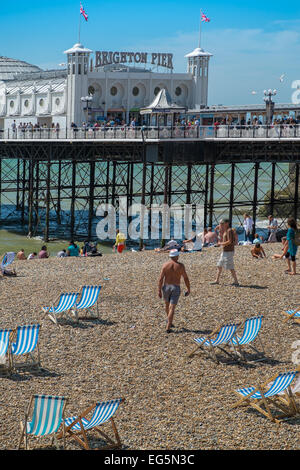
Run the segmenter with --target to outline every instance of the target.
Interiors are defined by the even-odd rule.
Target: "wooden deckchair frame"
[[[235,404],[231,408],[236,408],[240,406],[248,406],[255,409],[273,422],[279,424],[283,420],[294,416],[300,413],[300,406],[297,405],[295,398],[290,386],[285,391],[285,397],[279,395],[275,395],[271,397],[265,397],[264,394],[268,391],[267,386],[277,378],[279,374],[276,374],[260,386],[259,386],[248,395],[243,397]],[[281,415],[274,415],[271,410],[270,405],[272,405],[281,412]],[[261,394],[262,398],[251,400],[251,396],[258,392]],[[241,397],[241,396],[235,389],[234,393]],[[298,367],[296,371],[300,372],[300,367]]]
[[[19,363],[14,359],[14,355],[11,351],[11,347],[12,343],[16,341],[17,337],[17,328],[12,331],[10,338],[9,350],[10,360],[10,366],[11,370],[28,368],[29,367],[35,367],[40,370],[41,366],[40,354],[39,345],[39,337],[37,343],[35,350],[36,350],[36,352],[37,357],[35,360],[34,355],[34,351],[30,353],[24,354],[21,356],[25,358],[25,362]],[[39,333],[42,327],[40,324]],[[30,360],[31,358],[31,362],[27,362]]]
[[[290,320],[293,319],[296,313],[300,312],[300,306],[298,310],[297,307],[292,314],[289,314],[285,311],[280,312],[286,316],[288,317],[282,322],[286,323]],[[294,318],[295,323],[300,323],[300,318],[296,318],[295,320]]]
[[[99,309],[98,307],[99,297],[96,302],[96,315],[91,309],[95,307],[95,303],[92,307],[86,308],[83,310],[87,310],[93,318],[95,318],[99,320]],[[71,310],[75,317],[77,323],[79,320],[79,313],[81,309],[78,310],[76,307],[76,303],[75,305]],[[82,297],[83,289],[86,286],[83,286],[80,291],[78,296],[79,300],[78,303],[79,303]],[[102,286],[101,286],[99,294],[99,296],[102,289]],[[84,318],[86,317],[81,317]]]
[[[10,375],[12,371],[12,361],[10,347],[11,341],[11,337],[13,333],[14,330],[12,330],[9,334],[9,339],[7,353],[6,352],[7,358],[7,365],[1,364],[0,367],[0,374],[5,373],[3,374]]]
[[[73,321],[73,318],[67,313],[70,311],[74,314],[73,309],[72,311],[73,306],[71,309],[63,311],[57,314],[55,312],[55,307],[59,301],[61,297],[61,293],[51,304],[50,308],[51,308],[51,306],[53,311],[49,313],[49,310],[45,310],[45,307],[41,307],[43,314],[44,312],[43,320],[47,315],[51,321],[56,325],[58,325],[58,320],[63,317],[65,316],[67,320]]]
[[[86,409],[69,425],[65,427],[65,438],[73,438],[81,446],[86,450],[91,450],[88,439],[87,434],[90,431],[95,431],[102,437],[107,441],[107,445],[100,448],[100,450],[116,449],[120,449],[122,446],[121,440],[115,423],[112,416],[106,423],[103,423],[103,425],[107,424],[111,422],[112,427],[116,441],[112,439],[97,426],[94,427],[89,430],[85,430],[82,422],[82,418],[86,418],[89,413],[95,409],[97,402]],[[72,431],[72,427],[79,422],[81,430]],[[58,440],[59,439],[63,438],[63,434],[61,431],[57,436]],[[121,398],[120,404],[125,402],[125,398]]]
[[[259,340],[262,351],[259,351],[254,345],[250,343],[242,344],[239,343],[237,336],[235,338],[238,344],[234,346],[236,347],[238,354],[242,357],[243,361],[247,363],[250,362],[258,362],[262,361],[267,360],[267,357],[265,357],[265,353],[264,346],[260,337],[258,332],[258,334],[252,343]],[[249,360],[247,357],[247,353],[246,348],[248,347],[254,351],[260,357],[256,359]],[[242,334],[242,336],[244,331],[243,329]],[[244,326],[245,328],[245,324],[244,322]]]
[[[23,439],[24,440],[24,444],[25,450],[29,450],[30,449],[29,444],[29,436],[34,437],[38,437],[36,438],[40,439],[46,436],[36,436],[29,434],[28,435],[26,431],[27,427],[27,423],[31,420],[29,420],[30,413],[32,410],[35,397],[36,396],[32,395],[29,404],[26,411],[25,412],[25,417],[24,422],[20,421],[21,435],[19,442],[18,449],[19,450],[20,450],[22,443]],[[62,416],[62,424],[61,424],[63,428],[61,432],[63,440],[63,449],[65,449],[65,424],[64,422],[65,410],[67,403],[68,399],[66,397],[63,405]],[[52,438],[52,442],[53,444],[54,437]],[[50,437],[50,434],[46,435]]]
[[[230,342],[225,345],[221,346],[217,345],[218,346],[213,346],[211,342],[212,337],[218,334],[220,330],[224,325],[219,325],[215,330],[206,337],[204,342],[200,344],[196,345],[198,346],[188,355],[188,358],[193,358],[198,350],[200,349],[206,356],[207,357],[214,360],[218,363],[222,362],[217,358],[216,352],[216,348],[220,349],[223,352],[232,359],[237,360],[238,356],[234,345],[231,345],[232,349],[234,350],[235,354],[233,354],[225,349],[224,350],[224,346],[230,347]],[[206,342],[207,339],[209,342],[209,347],[203,347],[203,343],[204,343]],[[210,354],[208,354],[207,349],[211,350],[210,351]],[[236,324],[237,326],[240,324]],[[234,336],[236,339],[235,335]]]

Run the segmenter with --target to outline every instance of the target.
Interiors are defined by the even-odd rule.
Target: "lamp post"
[[[272,122],[273,117],[274,113],[275,104],[272,100],[272,97],[278,94],[276,89],[272,90],[270,89],[268,90],[264,90],[264,96],[265,96],[264,100],[266,104],[266,109],[267,125],[270,125]]]
[[[85,109],[87,113],[86,122],[88,125],[89,115],[89,104],[92,100],[94,98],[90,95],[83,97],[81,97],[82,104],[83,103],[85,103],[85,108],[83,109]]]

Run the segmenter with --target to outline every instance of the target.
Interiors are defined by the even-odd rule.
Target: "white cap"
[[[174,258],[172,257],[177,257],[181,254],[180,253],[178,250],[174,249],[175,250],[171,250],[169,254],[169,257]]]

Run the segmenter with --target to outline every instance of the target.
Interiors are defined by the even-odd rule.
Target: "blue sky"
[[[88,24],[81,18],[81,42],[93,50],[114,50],[170,52],[174,54],[174,64],[176,72],[185,72],[186,68],[185,54],[191,51],[198,45],[199,17],[200,8],[212,20],[209,24],[203,24],[202,47],[212,53],[209,88],[209,104],[249,104],[262,102],[264,88],[278,88],[277,102],[291,102],[292,82],[300,79],[300,3],[295,1],[284,2],[275,0],[245,2],[235,1],[226,2],[218,0],[201,2],[192,0],[187,2],[175,0],[156,1],[82,0],[83,5],[89,16]],[[29,0],[25,1],[15,0],[13,3],[2,2],[0,21],[0,55],[21,59],[45,68],[58,68],[58,64],[65,61],[64,51],[78,41],[79,0]],[[280,83],[279,77],[285,73],[284,83]],[[252,95],[250,91],[257,91],[257,95]]]

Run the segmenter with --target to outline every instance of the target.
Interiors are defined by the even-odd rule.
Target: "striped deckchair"
[[[1,370],[6,372],[10,371],[11,367],[10,355],[9,346],[10,337],[12,330],[10,329],[1,329],[0,332],[0,364]]]
[[[56,307],[53,305],[50,307],[42,307],[43,312],[47,315],[53,323],[57,324],[57,319],[60,317],[65,316],[68,318],[70,318],[67,313],[69,311],[73,308],[77,300],[78,294],[79,293],[64,293],[62,294],[61,294]]]
[[[3,274],[7,267],[8,266],[12,264],[15,258],[16,254],[15,252],[9,252],[4,255],[0,266],[1,272]]]
[[[96,315],[98,319],[99,317],[98,306],[98,300],[101,288],[101,286],[84,286],[82,287],[81,296],[79,302],[75,304],[75,306],[73,311],[76,317],[76,318],[78,322],[78,310],[86,310],[93,314],[90,310],[95,304],[96,306]]]
[[[246,353],[246,348],[247,346],[260,356],[259,358],[255,359],[255,363],[257,361],[266,360],[263,345],[259,337],[262,350],[261,352],[256,349],[252,344],[257,338],[259,332],[261,328],[263,316],[257,316],[249,318],[245,321],[243,334],[240,336],[236,335],[236,337],[231,339],[231,343],[237,348],[238,352],[244,360],[244,361],[248,362],[249,358],[248,360]]]
[[[198,344],[197,348],[190,353],[188,357],[192,358],[199,349],[217,362],[220,362],[217,357],[216,353],[216,349],[220,349],[230,357],[236,359],[237,357],[236,353],[232,355],[232,351],[224,349],[229,346],[232,339],[235,335],[238,324],[226,324],[213,331],[210,335],[206,337],[196,338],[193,340]],[[234,345],[232,347],[235,352]],[[213,339],[214,335],[217,338]]]
[[[107,445],[101,449],[114,449],[121,448],[122,445],[113,417],[121,403],[126,400],[123,398],[102,402],[95,403],[84,411],[79,416],[75,416],[65,419],[65,438],[69,437],[75,439],[84,449],[89,450],[90,446],[88,441],[87,432],[94,429],[104,439]],[[111,422],[115,437],[115,441],[99,428],[109,421]],[[64,437],[62,432],[57,436],[58,439]],[[86,416],[91,415],[89,419]]]
[[[297,323],[300,323],[300,310],[296,309],[294,310],[289,310],[282,312],[287,317],[284,321],[284,323],[288,322],[291,318],[292,319]]]
[[[39,324],[30,325],[20,326],[14,331],[15,340],[12,344],[10,348],[10,352],[11,362],[12,369],[21,368],[31,366],[40,367],[40,357],[38,341],[39,341],[39,332],[41,328]],[[25,357],[25,363],[17,364],[16,365],[15,358],[21,356]],[[36,359],[34,356],[33,352],[36,352]]]
[[[243,397],[231,408],[235,408],[241,406],[248,406],[253,408],[261,413],[272,421],[278,423],[283,419],[295,416],[300,413],[300,408],[296,401],[290,386],[298,373],[300,368],[298,370],[290,372],[278,374],[270,379],[261,386],[255,387],[249,387],[237,390],[235,392],[239,397]],[[271,405],[275,408],[277,414],[273,411],[272,413]],[[278,410],[280,410],[280,414],[278,416]]]
[[[61,425],[63,426],[62,434],[63,436],[63,445],[65,448],[64,417],[64,412],[67,401],[66,397],[41,395],[32,396],[27,410],[25,413],[25,417],[24,422],[21,422],[21,435],[18,449],[20,449],[23,441],[26,450],[29,449],[28,442],[28,435],[41,437],[57,433]],[[29,415],[33,405],[32,417],[30,421]]]

